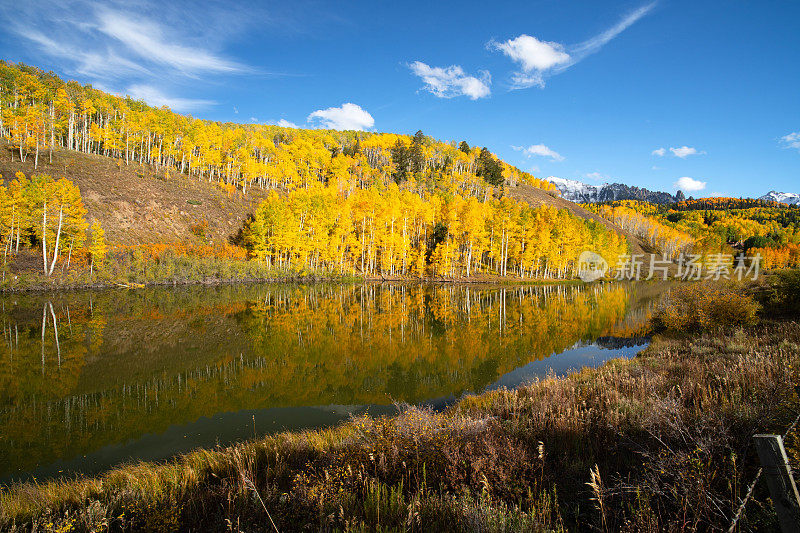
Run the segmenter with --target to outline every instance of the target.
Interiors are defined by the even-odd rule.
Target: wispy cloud
[[[673,188],[682,190],[690,192],[694,192],[702,190],[706,188],[707,183],[690,177],[681,177],[673,183]]]
[[[225,74],[253,72],[252,68],[214,52],[212,48],[218,46],[226,33],[220,29],[215,39],[197,39],[194,26],[200,22],[173,24],[163,15],[157,19],[147,15],[154,10],[146,2],[137,4],[118,4],[113,9],[78,0],[52,6],[41,6],[35,1],[23,8],[22,16],[14,16],[6,9],[0,9],[0,18],[7,19],[9,29],[35,46],[39,52],[59,60],[65,70],[102,79],[117,79],[132,75],[149,75],[163,78],[177,75],[195,77],[200,74]],[[213,21],[206,20],[206,25],[213,25]]]
[[[95,51],[74,45],[66,41],[57,42],[35,29],[24,27],[17,27],[17,34],[31,42],[47,55],[58,59],[71,66],[71,71],[94,78],[113,79],[131,75],[146,75],[150,73],[145,66],[119,55],[116,51],[101,47]]]
[[[191,76],[206,72],[219,73],[234,73],[249,70],[245,66],[217,55],[203,48],[178,44],[165,36],[165,29],[155,21],[142,17],[102,8],[97,9],[96,22],[97,30],[121,43],[129,53],[139,57],[141,61],[166,66]]]
[[[609,177],[599,172],[592,172],[584,175],[584,177],[591,180],[596,181],[606,182],[609,181]]]
[[[123,93],[145,100],[154,105],[168,105],[178,111],[189,111],[213,104],[212,100],[185,96],[188,92],[193,96],[203,89],[194,82],[200,76],[208,83],[214,83],[215,77],[246,74],[263,74],[260,70],[228,57],[222,51],[226,40],[232,38],[244,29],[242,19],[250,21],[261,14],[261,8],[253,7],[249,17],[241,17],[241,8],[207,2],[189,9],[185,3],[158,3],[154,0],[93,2],[86,0],[66,0],[55,3],[44,0],[27,0],[22,2],[0,4],[0,21],[7,30],[14,33],[25,47],[24,57],[43,65],[51,65],[59,71],[95,86],[128,87]]]
[[[531,145],[527,147],[517,146],[512,146],[512,149],[522,152],[527,157],[536,156],[543,157],[547,157],[554,161],[562,161],[565,159],[562,155],[543,144],[538,144],[534,145]]]
[[[488,71],[480,71],[478,77],[467,75],[461,66],[453,65],[446,67],[432,67],[420,61],[416,61],[408,65],[412,72],[423,80],[425,90],[441,98],[451,98],[459,96],[466,96],[473,100],[488,97],[491,93],[490,87],[491,83],[491,77]]]
[[[652,155],[657,155],[655,156],[663,157],[666,153],[667,149],[663,147],[659,147],[661,148],[656,149],[651,152]]]
[[[523,34],[503,42],[489,41],[487,47],[501,52],[521,67],[511,75],[512,89],[520,89],[535,86],[544,87],[546,78],[564,71],[597,51],[647,14],[655,7],[656,1],[636,9],[621,19],[618,23],[599,34],[583,42],[569,46],[556,42],[541,40],[531,35]]]
[[[598,51],[605,45],[650,12],[655,6],[657,2],[654,2],[643,6],[633,11],[624,17],[615,25],[600,34],[577,45],[571,47],[571,52],[573,59],[573,64]]]
[[[781,142],[785,148],[792,148],[800,150],[800,132],[793,132],[788,134],[781,137]]]
[[[315,111],[307,117],[307,121],[319,127],[332,129],[345,130],[365,130],[371,128],[374,124],[374,119],[369,113],[358,105],[351,103],[345,103],[338,107],[332,107]]]

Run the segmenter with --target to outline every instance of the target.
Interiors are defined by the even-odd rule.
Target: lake
[[[443,408],[465,393],[515,386],[549,373],[562,374],[586,366],[596,366],[613,357],[633,357],[646,343],[646,319],[664,287],[654,284],[533,285],[525,286],[414,284],[263,284],[0,295],[3,336],[0,346],[0,484],[78,473],[95,474],[125,461],[160,460],[197,447],[212,447],[278,431],[323,427],[359,414],[392,414],[398,401]]]

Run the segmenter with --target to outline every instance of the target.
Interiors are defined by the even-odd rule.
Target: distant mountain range
[[[800,205],[800,194],[794,193],[779,192],[775,191],[771,191],[765,195],[758,198],[762,200],[773,201],[783,203],[791,205]]]
[[[651,191],[647,189],[618,183],[591,185],[574,180],[554,177],[550,177],[546,179],[554,184],[561,194],[563,198],[578,203],[589,203],[608,202],[620,200],[638,200],[661,204],[670,203],[685,200],[684,194],[679,190],[675,196],[668,193],[659,191]]]
[[[610,202],[620,200],[637,200],[660,204],[673,203],[687,199],[680,189],[675,195],[661,191],[653,191],[643,188],[617,183],[609,183],[598,185],[591,185],[579,181],[550,176],[547,180],[555,185],[564,199],[577,203],[593,203]],[[800,194],[772,191],[757,199],[771,201],[792,205],[800,205]]]

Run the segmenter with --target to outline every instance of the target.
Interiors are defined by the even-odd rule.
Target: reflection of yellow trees
[[[628,289],[620,286],[491,288],[467,286],[382,285],[321,285],[309,286],[233,287],[181,292],[149,290],[76,296],[72,302],[54,302],[59,328],[62,363],[60,370],[49,358],[42,374],[40,355],[40,297],[26,296],[3,315],[7,332],[20,328],[19,344],[14,344],[13,364],[7,354],[0,358],[0,424],[5,428],[0,443],[0,464],[30,466],[72,456],[218,413],[244,409],[341,404],[384,404],[394,400],[414,402],[481,389],[514,368],[564,350],[576,342],[619,333],[629,307]],[[45,345],[48,355],[56,348],[49,335]],[[639,332],[641,328],[626,325],[623,331]]]
[[[20,325],[4,319],[5,330],[3,347],[0,351],[4,356],[0,362],[0,405],[14,404],[17,400],[35,397],[42,401],[60,398],[70,393],[74,388],[85,362],[86,348],[83,343],[85,328],[78,324],[72,325],[65,316],[62,309],[56,309],[51,313],[50,304],[45,302],[36,325]],[[44,336],[42,336],[42,324],[45,324]],[[57,318],[54,324],[53,313]]]

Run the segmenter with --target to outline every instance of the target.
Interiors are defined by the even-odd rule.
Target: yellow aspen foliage
[[[95,267],[99,269],[102,268],[107,250],[107,244],[105,240],[105,234],[101,225],[97,219],[94,219],[91,226],[91,238],[88,250],[90,257],[90,263],[92,271]]]

